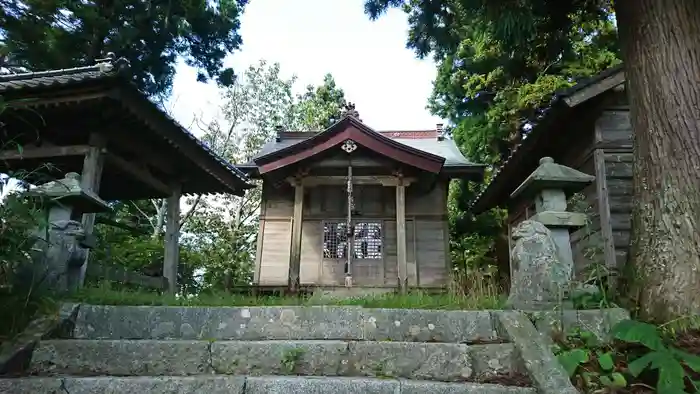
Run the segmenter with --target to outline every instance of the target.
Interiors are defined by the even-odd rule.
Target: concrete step
[[[103,306],[81,305],[79,311],[73,337],[81,339],[168,339],[239,340],[311,340],[322,339],[467,343],[498,340],[493,317],[489,311],[445,311],[402,309],[370,309],[358,307],[311,306],[305,307],[168,307],[146,306]]]
[[[209,373],[240,375],[280,375],[370,377],[418,379],[440,381],[484,381],[498,376],[522,372],[512,344],[466,345],[462,344],[376,341],[303,340],[297,341],[214,341],[166,340],[50,340],[40,342],[33,354],[30,369],[33,375],[111,375],[122,376],[193,375]]]
[[[158,377],[37,377],[10,379],[0,379],[0,393],[25,394],[49,394],[58,393],[81,394],[114,394],[135,393],[180,394],[204,393],[211,394],[387,394],[537,394],[533,388],[509,387],[488,384],[446,383],[389,379],[357,378],[321,378],[287,377],[200,376],[182,377],[164,376]]]

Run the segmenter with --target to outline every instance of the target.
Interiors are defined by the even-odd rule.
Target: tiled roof
[[[403,131],[377,131],[382,135],[407,146],[441,157],[445,159],[444,167],[462,167],[467,166],[482,167],[482,165],[470,162],[461,152],[453,140],[445,138],[438,141],[438,134],[436,130],[405,130]],[[268,141],[254,157],[253,159],[275,152],[305,140],[318,134],[320,132],[282,132],[279,141],[276,140]],[[256,166],[252,161],[240,167]]]
[[[123,59],[117,59],[110,53],[107,58],[99,60],[97,64],[90,66],[47,71],[0,75],[0,94],[24,90],[45,89],[56,87],[64,87],[92,81],[99,81],[119,77],[120,71],[128,67],[128,62]],[[245,183],[249,180],[248,176],[214,152],[205,144],[164,111],[159,111],[163,116],[195,144],[202,149],[218,163],[223,166],[231,173]]]
[[[26,89],[41,88],[48,88],[56,86],[63,86],[93,80],[98,80],[118,74],[111,69],[105,67],[101,70],[98,66],[83,67],[39,72],[32,72],[17,74],[10,74],[0,75],[0,93],[4,93]]]

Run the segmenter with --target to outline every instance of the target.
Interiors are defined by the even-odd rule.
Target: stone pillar
[[[76,278],[70,275],[80,271],[85,264],[88,250],[95,246],[94,238],[91,234],[86,232],[81,222],[71,219],[82,215],[110,211],[110,206],[91,191],[82,188],[80,177],[77,173],[68,173],[63,179],[40,185],[35,188],[25,192],[25,197],[42,200],[48,212],[48,222],[46,226],[37,230],[38,243],[36,248],[42,252],[34,257],[38,260],[36,265],[42,268],[45,278],[44,283],[53,290],[60,292],[74,289]]]
[[[536,214],[529,219],[518,224],[512,231],[514,246],[511,253],[512,280],[508,303],[511,307],[518,309],[548,309],[562,303],[563,296],[569,289],[573,273],[573,258],[569,230],[585,226],[587,216],[581,213],[567,212],[567,196],[579,191],[594,181],[595,177],[565,166],[556,164],[551,157],[545,157],[540,160],[540,166],[512,193],[511,198],[515,198],[535,201]]]

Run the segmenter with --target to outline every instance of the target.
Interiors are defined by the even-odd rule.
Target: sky
[[[436,72],[435,64],[430,59],[418,60],[412,50],[406,48],[408,25],[406,16],[401,10],[393,9],[376,21],[371,21],[364,13],[363,0],[251,0],[242,15],[240,32],[243,42],[242,49],[227,57],[224,64],[240,73],[246,68],[262,59],[280,63],[283,77],[297,76],[296,94],[309,84],[320,85],[326,73],[332,73],[339,87],[343,89],[347,100],[354,103],[364,123],[377,130],[396,130],[431,129],[442,120],[431,115],[426,107]],[[171,101],[168,106],[174,117],[185,127],[191,126],[195,114],[208,120],[217,114],[220,101],[216,85],[196,82],[196,71],[180,63],[175,77]],[[189,127],[194,134],[198,133],[197,127]]]

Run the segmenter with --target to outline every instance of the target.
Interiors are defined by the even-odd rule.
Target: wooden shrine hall
[[[5,110],[0,110],[0,172],[15,175],[22,171],[24,180],[36,184],[63,178],[68,171],[81,174],[82,189],[93,191],[106,201],[168,198],[168,207],[166,221],[165,256],[163,275],[168,279],[170,291],[177,291],[177,278],[180,196],[190,194],[225,193],[243,195],[246,189],[253,188],[246,175],[214,153],[153,103],[131,83],[127,64],[111,55],[94,65],[69,69],[6,75],[0,75],[0,97]],[[91,214],[82,216],[83,227],[89,234],[96,218]]]
[[[268,142],[250,162],[238,167],[253,178],[262,179],[262,200],[254,282],[259,287],[290,286],[292,290],[302,287],[325,288],[344,287],[397,288],[441,288],[446,286],[450,273],[449,236],[447,213],[448,182],[453,178],[481,180],[485,166],[471,163],[462,155],[454,142],[444,137],[440,124],[435,130],[419,131],[375,131],[361,121],[353,105],[349,104],[340,120],[322,132],[287,132],[279,130],[275,140]]]

